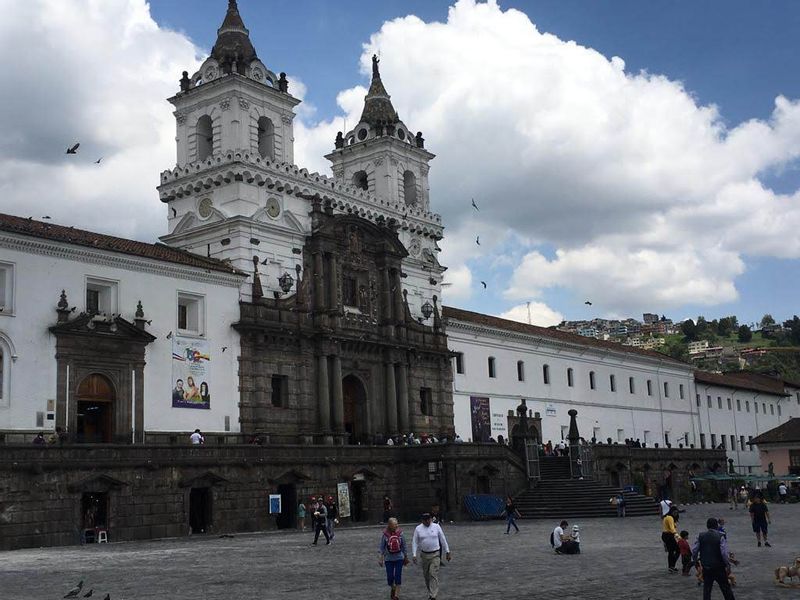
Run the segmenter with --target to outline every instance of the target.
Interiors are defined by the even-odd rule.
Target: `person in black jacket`
[[[338,509],[333,497],[329,496],[326,506],[327,513],[326,522],[326,527],[329,538],[332,542],[335,536],[334,526],[338,521]]]
[[[322,497],[320,497],[313,514],[315,533],[314,540],[312,545],[317,545],[318,539],[321,531],[323,533],[326,540],[326,545],[331,543],[327,528],[327,511]]]
[[[726,537],[719,530],[719,524],[716,518],[709,518],[707,522],[707,531],[700,534],[692,549],[692,559],[694,563],[702,566],[704,581],[703,600],[710,600],[713,583],[717,582],[725,600],[735,600],[727,576],[730,568],[729,555]]]

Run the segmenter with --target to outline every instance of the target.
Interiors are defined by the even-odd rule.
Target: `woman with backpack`
[[[403,566],[407,565],[409,561],[407,557],[406,546],[402,531],[399,527],[397,519],[393,517],[388,519],[387,527],[382,533],[379,552],[380,552],[379,565],[385,566],[387,577],[387,582],[391,590],[390,596],[391,600],[397,600],[399,597],[399,591],[402,581],[402,572]]]

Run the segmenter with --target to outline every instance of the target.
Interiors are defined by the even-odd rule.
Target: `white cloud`
[[[531,303],[522,304],[515,306],[499,315],[500,318],[546,327],[557,325],[565,319],[560,312],[554,310],[545,304],[540,302],[529,302]]]
[[[438,155],[431,168],[432,205],[444,218],[443,263],[461,274],[469,263],[475,283],[492,275],[478,268],[474,248],[465,253],[477,233],[511,230],[522,243],[512,257],[518,263],[505,296],[519,300],[538,296],[544,289],[561,286],[598,299],[597,310],[608,312],[640,312],[642,308],[661,310],[686,304],[714,304],[737,299],[735,280],[744,270],[744,258],[749,255],[800,258],[800,195],[778,195],[758,180],[763,172],[785,167],[800,156],[800,103],[779,96],[770,120],[752,120],[729,129],[715,106],[701,106],[681,83],[653,73],[626,73],[624,59],[604,56],[594,50],[540,31],[523,12],[500,9],[495,1],[460,0],[450,9],[446,23],[426,23],[414,16],[389,21],[366,43],[359,66],[367,75],[372,53],[380,49],[382,78],[402,119],[411,129],[424,131],[427,147]],[[322,123],[326,152],[339,123]],[[509,247],[481,247],[485,259]],[[362,88],[339,95],[361,102]],[[471,196],[483,207],[478,216],[469,209]]]

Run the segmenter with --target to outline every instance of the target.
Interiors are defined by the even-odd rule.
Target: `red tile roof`
[[[586,337],[552,328],[541,327],[456,308],[443,306],[443,318],[497,328],[520,333],[548,338],[568,343],[594,347],[599,349],[610,350],[643,356],[648,358],[668,361],[686,367],[690,367],[687,363],[658,352],[612,342]]]
[[[721,374],[702,371],[695,371],[695,382],[747,390],[782,396],[786,396],[784,389],[784,384],[782,380],[773,378],[769,376],[748,372],[732,372]]]
[[[0,213],[0,231],[29,236],[70,244],[184,265],[186,266],[235,274],[245,274],[223,261],[206,257],[161,244],[154,244],[116,237],[60,225]]]
[[[749,444],[789,443],[800,443],[800,418],[793,418],[775,428],[761,434],[750,441]]]

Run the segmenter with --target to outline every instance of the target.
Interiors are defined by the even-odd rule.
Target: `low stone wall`
[[[461,500],[464,495],[481,492],[501,494],[514,493],[527,485],[523,462],[509,448],[495,444],[458,444],[452,443],[402,447],[376,446],[150,446],[77,445],[61,446],[0,446],[0,549],[78,544],[83,526],[83,494],[106,494],[108,510],[108,536],[113,541],[189,535],[193,490],[207,490],[210,505],[206,533],[246,532],[295,526],[296,503],[302,498],[306,503],[312,495],[336,496],[337,483],[348,483],[354,517],[342,520],[344,526],[356,520],[376,523],[381,519],[383,496],[391,496],[398,517],[412,520],[437,502],[448,518],[463,519]],[[279,519],[268,513],[268,494],[283,493],[285,517]]]
[[[605,484],[620,487],[635,485],[646,495],[660,497],[669,472],[671,479],[670,499],[681,502],[687,502],[698,499],[697,494],[693,497],[689,481],[689,471],[698,476],[711,472],[724,473],[726,469],[726,454],[724,450],[716,450],[685,448],[632,448],[622,445],[596,445],[592,447],[594,477]]]

